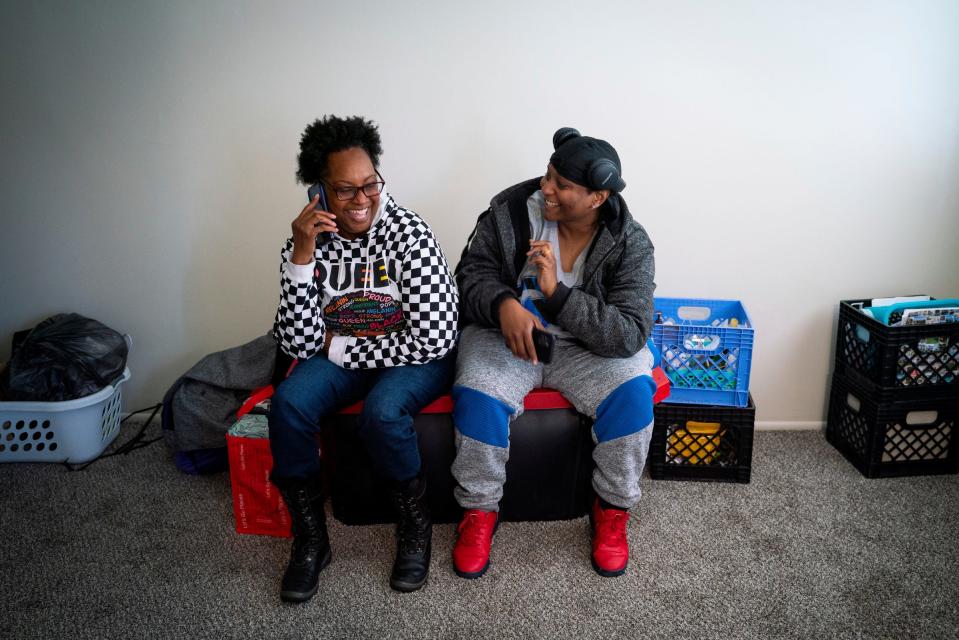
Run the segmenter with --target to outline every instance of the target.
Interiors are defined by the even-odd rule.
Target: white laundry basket
[[[91,395],[74,400],[58,402],[0,402],[0,462],[58,462],[81,463],[95,459],[116,437],[120,429],[122,385],[131,377],[130,371],[126,367],[122,377],[113,385],[108,386]]]

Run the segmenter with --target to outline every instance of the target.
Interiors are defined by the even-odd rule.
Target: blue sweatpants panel
[[[600,403],[597,409],[597,416],[593,429],[598,442],[604,442],[639,432],[653,422],[653,397],[656,388],[655,383],[650,376],[642,375],[629,380],[618,387]]]
[[[465,436],[486,444],[503,448],[508,447],[509,420],[513,412],[508,405],[490,396],[468,387],[455,385],[451,394],[454,402],[453,421],[456,428]]]

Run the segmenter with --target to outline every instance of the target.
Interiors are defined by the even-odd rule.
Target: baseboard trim
[[[787,431],[810,430],[824,430],[825,426],[825,422],[821,421],[755,421],[755,430],[762,431]]]

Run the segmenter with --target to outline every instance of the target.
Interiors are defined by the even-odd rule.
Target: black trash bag
[[[12,357],[0,376],[0,397],[7,401],[66,401],[88,396],[117,381],[123,375],[128,354],[128,346],[123,335],[95,320],[73,313],[53,316],[41,322],[23,338],[15,341]]]

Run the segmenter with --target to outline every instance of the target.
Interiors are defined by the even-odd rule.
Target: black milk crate
[[[661,403],[654,407],[654,428],[648,462],[651,478],[656,479],[719,481],[746,483],[750,481],[755,415],[755,405],[750,394],[747,407],[741,408],[736,407]]]
[[[860,308],[872,306],[872,299],[840,301],[835,371],[861,385],[874,387],[876,393],[884,394],[892,392],[900,400],[950,396],[959,398],[959,323],[953,323],[924,326],[889,326],[863,313]]]
[[[959,468],[956,440],[956,429],[959,424],[959,399],[953,395],[936,398],[901,400],[893,393],[879,392],[837,372],[833,374],[826,433],[827,440],[835,447],[865,476],[869,478],[956,473]]]

